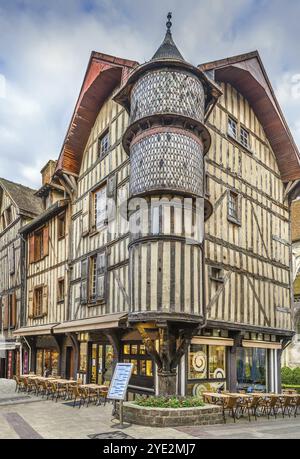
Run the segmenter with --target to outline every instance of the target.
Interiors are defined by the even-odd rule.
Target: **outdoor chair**
[[[24,382],[20,377],[16,376],[15,375],[14,379],[16,383],[15,393],[16,392],[24,391],[25,390],[24,383]]]
[[[235,424],[236,420],[236,412],[238,400],[236,397],[233,397],[229,396],[229,397],[223,400],[223,405],[222,403],[223,411],[223,415],[224,423],[226,423],[226,412],[228,412],[233,417],[234,421]]]
[[[103,401],[104,406],[106,405],[107,401],[107,397],[109,389],[109,387],[104,388],[104,387],[100,389],[99,390],[97,396],[97,400],[96,404],[99,405],[101,405],[101,398]]]
[[[246,398],[240,397],[242,398],[237,398],[236,408],[235,415],[236,419],[238,419],[244,415],[244,414],[248,409],[248,401]]]
[[[293,411],[294,417],[296,417],[298,413],[298,409],[300,408],[300,395],[297,395],[292,399],[291,404],[291,409],[294,409],[294,413]]]
[[[262,414],[266,415],[269,420],[271,415],[275,415],[274,416],[276,420],[278,412],[280,405],[280,398],[278,397],[273,397],[269,398],[262,398],[260,401],[259,406],[261,409]]]
[[[247,409],[249,422],[251,422],[251,413],[253,417],[254,415],[255,420],[257,420],[257,411],[260,405],[261,398],[258,396],[254,396],[254,397],[247,401]]]
[[[286,413],[287,413],[290,418],[291,416],[292,407],[292,403],[293,399],[290,397],[284,396],[280,398],[281,409],[283,418],[284,418]]]
[[[75,406],[77,401],[79,401],[79,409],[81,408],[82,402],[84,405],[86,397],[86,393],[84,390],[80,389],[80,387],[76,385],[74,385],[73,388],[73,395],[72,397],[74,401],[73,405],[73,409]]]

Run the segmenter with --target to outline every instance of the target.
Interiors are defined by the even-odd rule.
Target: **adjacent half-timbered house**
[[[29,257],[27,261],[26,328],[36,328],[36,334],[57,343],[58,349],[68,340],[55,369],[63,374],[77,376],[86,381],[100,383],[110,381],[115,361],[133,362],[134,367],[129,393],[163,393],[198,394],[205,388],[280,390],[280,354],[294,334],[291,280],[290,192],[300,178],[299,154],[258,53],[251,53],[194,67],[185,61],[172,39],[169,19],[165,40],[151,60],[144,64],[93,52],[54,174],[54,182],[63,188],[70,201],[66,228],[70,243],[60,247],[55,229],[61,209],[53,211],[52,207],[21,232],[27,239]],[[66,273],[66,309],[59,308],[56,297],[57,283],[64,269]],[[63,200],[59,200],[52,206],[65,205]],[[40,249],[51,236],[52,243]]]
[[[0,181],[0,334],[1,338],[0,347],[0,377],[5,377],[12,378],[14,374],[18,373],[20,368],[20,344],[13,335],[14,330],[20,326],[20,318],[22,287],[21,242],[19,231],[21,227],[29,222],[39,214],[42,210],[42,204],[39,198],[34,195],[35,191],[27,187],[1,178]]]
[[[42,187],[35,193],[43,204],[43,211],[34,219],[19,230],[24,243],[26,256],[23,260],[25,276],[24,281],[26,286],[24,290],[23,301],[20,317],[21,323],[15,334],[22,337],[24,348],[26,348],[30,357],[30,362],[24,362],[25,366],[41,375],[45,373],[59,374],[61,370],[61,362],[66,359],[68,354],[68,362],[72,365],[73,359],[69,358],[68,343],[68,338],[59,340],[52,336],[52,327],[66,320],[67,316],[68,292],[68,271],[69,243],[69,220],[70,216],[67,193],[61,185],[55,182],[53,175],[56,165],[55,161],[49,161],[42,171]],[[66,368],[69,377],[72,373],[72,366]]]

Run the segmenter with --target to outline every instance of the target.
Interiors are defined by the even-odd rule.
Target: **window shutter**
[[[102,252],[97,255],[97,259],[96,286],[96,296],[97,300],[100,300],[105,298],[106,291],[105,287],[106,281],[105,276],[106,278],[106,252]]]
[[[89,258],[82,260],[81,265],[81,290],[80,294],[81,298],[81,304],[87,304],[88,298],[88,276],[89,262]]]
[[[29,263],[31,264],[35,262],[35,238],[33,233],[29,238],[29,248]]]
[[[48,256],[49,252],[49,227],[48,225],[44,227],[43,232],[43,257]]]
[[[14,274],[15,272],[15,255],[14,244],[13,244],[9,246],[8,251],[8,255],[9,271],[10,275]]]
[[[43,289],[42,307],[42,313],[43,315],[47,315],[48,313],[48,286],[44,284]]]
[[[34,314],[34,304],[33,297],[34,293],[33,290],[29,290],[28,297],[28,318],[33,318]]]
[[[16,292],[13,292],[13,293],[10,298],[11,298],[10,311],[10,324],[11,328],[16,328],[17,314],[17,305],[16,296]]]
[[[86,195],[83,199],[82,216],[82,233],[83,235],[87,235],[89,231],[90,221],[90,195]]]
[[[116,174],[114,175],[108,179],[107,184],[107,198],[110,198],[116,200],[117,183]]]
[[[7,295],[3,297],[3,328],[7,330],[9,326],[9,312],[8,297]]]

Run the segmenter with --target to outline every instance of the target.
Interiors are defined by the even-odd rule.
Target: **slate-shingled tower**
[[[126,108],[130,116],[129,125],[123,137],[123,145],[131,160],[129,213],[130,217],[131,241],[129,249],[130,277],[130,308],[129,321],[139,329],[148,350],[158,364],[159,392],[167,394],[176,393],[176,368],[196,329],[205,325],[204,280],[204,221],[211,215],[212,207],[204,197],[204,157],[210,146],[210,135],[205,125],[205,115],[219,95],[218,90],[200,70],[185,61],[172,39],[171,28],[171,14],[169,12],[165,39],[150,61],[137,67],[131,74],[128,80],[114,99]],[[159,349],[155,348],[155,343],[150,338],[149,329],[157,330],[159,338]],[[153,265],[158,266],[158,279],[151,279]]]

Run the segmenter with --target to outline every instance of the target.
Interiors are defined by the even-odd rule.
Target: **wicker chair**
[[[285,396],[284,396],[280,398],[281,409],[283,418],[285,417],[286,413],[288,414],[289,418],[291,417],[291,413],[293,405],[292,406],[293,398]]]
[[[280,397],[276,397],[266,398],[261,398],[259,405],[263,414],[267,415],[268,419],[270,419],[271,414],[273,414],[276,420],[278,412],[278,411],[280,407]]]
[[[223,415],[224,423],[226,423],[226,412],[229,412],[232,416],[234,420],[234,424],[236,421],[236,413],[238,401],[237,397],[228,396],[228,398],[226,397],[223,401],[222,407],[223,409]]]

